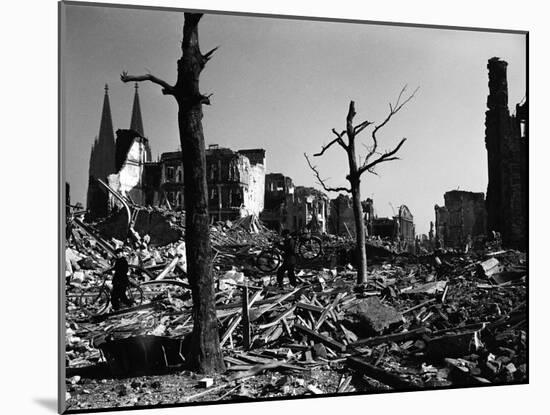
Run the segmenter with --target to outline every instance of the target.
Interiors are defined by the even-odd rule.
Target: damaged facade
[[[265,163],[265,150],[261,149],[240,150],[236,151],[226,148],[221,148],[212,144],[206,151],[206,160],[209,206],[210,217],[214,220],[232,220],[250,215],[258,216],[263,209],[264,205]],[[156,193],[148,198],[162,204],[165,199],[172,209],[179,210],[183,209],[184,203],[184,196],[183,192],[184,182],[183,161],[181,152],[169,152],[161,154],[159,165],[160,172],[155,172],[153,166],[147,168],[150,176],[156,174],[159,180]],[[155,186],[154,177],[148,183],[148,189]]]
[[[290,178],[280,173],[271,173],[266,176],[265,198],[265,208],[260,217],[265,224],[272,229],[278,230],[287,229],[293,232],[309,229],[313,232],[318,233],[326,233],[330,208],[328,195],[314,188],[301,186],[295,186]]]
[[[107,84],[105,88],[105,94],[99,136],[95,141],[90,156],[89,181],[87,199],[87,208],[91,218],[106,217],[118,202],[103,189],[97,180],[100,179],[106,183],[113,189],[137,204],[146,204],[145,192],[143,185],[144,167],[151,159],[151,152],[148,140],[144,136],[137,84],[136,85],[131,120],[130,129],[120,129],[116,131],[116,143],[114,138],[112,121]]]
[[[264,209],[259,217],[266,226],[279,232],[283,229],[290,229],[292,222],[288,207],[290,201],[293,197],[295,187],[291,178],[287,177],[280,173],[269,173],[265,177]]]
[[[525,248],[527,243],[528,187],[528,101],[516,106],[516,116],[510,116],[508,105],[507,62],[495,57],[490,59],[487,65],[489,73],[489,95],[487,101],[485,140],[488,159],[488,173],[489,181],[487,191],[487,230],[500,232],[504,246],[519,248]]]
[[[182,152],[171,152],[163,153],[158,162],[153,162],[149,142],[144,134],[138,89],[136,84],[131,118],[130,129],[117,129],[115,142],[107,85],[106,88],[99,135],[93,145],[90,160],[87,206],[91,218],[99,218],[108,216],[114,207],[120,203],[99,184],[97,179],[101,179],[115,191],[139,206],[158,206],[166,204],[172,210],[182,210],[184,205],[183,185],[184,181]],[[254,149],[234,151],[216,146],[211,146],[206,150],[209,196],[209,209],[212,220],[230,220],[250,215],[258,215],[263,210],[265,174],[265,149]]]
[[[348,195],[340,194],[335,199],[331,199],[330,204],[329,226],[328,231],[332,234],[342,236],[348,236],[355,238],[356,234],[355,227],[355,222],[351,198]],[[372,234],[372,222],[374,218],[373,201],[369,198],[362,202],[363,217],[366,231],[368,236]]]
[[[137,132],[131,129],[129,130],[117,130],[116,135],[117,135],[115,159],[115,169],[116,173],[108,176],[108,183],[111,188],[138,205],[144,205],[146,201],[143,181],[145,164],[149,162],[150,152],[148,140]],[[117,203],[112,198],[110,205]]]
[[[445,193],[444,198],[445,202],[444,206],[435,205],[435,215],[436,219],[435,224],[436,240],[440,247],[460,247],[467,243],[469,239],[473,239],[486,234],[487,224],[487,218],[483,193],[478,193],[454,190]]]
[[[398,210],[398,213],[391,218],[381,217],[383,218],[376,217],[371,220],[372,235],[384,239],[397,240],[408,246],[414,244],[415,238],[415,233],[414,218],[408,207],[405,205],[401,205]]]
[[[404,246],[413,245],[415,238],[415,229],[413,216],[406,205],[399,206],[398,214],[390,218],[384,217],[377,217],[374,213],[374,204],[372,198],[368,198],[362,202],[363,219],[368,236],[402,242]],[[351,198],[346,195],[341,194],[336,198],[331,200],[331,205],[329,223],[329,232],[336,235],[355,237],[355,223]]]

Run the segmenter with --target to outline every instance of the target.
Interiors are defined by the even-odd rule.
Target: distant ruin
[[[435,237],[440,247],[463,247],[469,240],[473,240],[477,237],[486,235],[487,217],[485,206],[484,194],[465,191],[454,190],[444,193],[445,206],[441,206],[435,205]]]
[[[525,249],[527,242],[528,225],[527,221],[528,211],[528,101],[516,105],[516,114],[511,116],[508,107],[507,62],[495,57],[490,59],[487,66],[489,71],[489,95],[487,101],[485,142],[487,150],[488,162],[488,182],[486,206],[487,210],[487,230],[500,232],[504,246]]]

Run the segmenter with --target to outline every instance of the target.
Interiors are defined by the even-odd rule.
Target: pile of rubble
[[[211,234],[215,255],[216,306],[221,340],[227,372],[212,379],[197,379],[190,373],[185,379],[195,387],[175,393],[184,401],[231,399],[380,390],[404,390],[463,385],[515,383],[527,381],[526,294],[527,263],[525,255],[515,251],[471,251],[466,254],[440,252],[421,256],[389,254],[370,266],[367,285],[357,286],[353,265],[342,263],[339,253],[349,241],[326,239],[328,255],[314,267],[301,263],[297,288],[281,289],[275,286],[275,275],[262,273],[240,258],[250,257],[254,251],[270,245],[275,235],[252,220],[233,223],[219,223],[213,226]],[[179,372],[185,368],[184,352],[192,325],[192,301],[186,277],[184,246],[181,241],[154,248],[148,246],[132,253],[134,271],[140,280],[143,297],[142,305],[96,316],[87,315],[77,301],[84,291],[98,283],[110,265],[109,259],[118,242],[101,238],[90,228],[74,226],[67,251],[67,314],[66,361],[73,406],[80,402],[96,408],[90,384],[80,385],[91,369],[101,366],[109,378],[120,376],[147,379],[153,374]],[[123,402],[130,405],[140,389],[126,386],[132,398]]]

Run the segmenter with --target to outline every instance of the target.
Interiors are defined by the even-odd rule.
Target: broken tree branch
[[[318,182],[323,188],[325,191],[330,192],[336,192],[345,191],[349,193],[351,193],[351,189],[346,187],[328,187],[320,176],[320,174],[316,166],[313,166],[310,161],[306,153],[304,153],[304,157],[306,158],[308,164],[311,169],[315,174]]]
[[[368,156],[367,158],[361,167],[358,171],[358,174],[361,175],[364,171],[368,171],[372,173],[371,169],[376,165],[383,162],[394,160],[398,160],[398,157],[391,157],[397,153],[402,146],[406,140],[404,137],[394,149],[383,154],[377,159],[367,164]]]
[[[365,120],[365,121],[361,123],[354,127],[354,134],[356,135],[360,133],[363,130],[370,125],[371,125],[374,123],[367,120]]]
[[[353,125],[353,120],[356,114],[354,100],[350,101],[348,113],[346,120],[346,130],[348,137],[350,147],[351,146],[353,146],[353,142],[355,138],[355,131]]]
[[[202,55],[203,60],[206,62],[211,59],[211,58],[214,53],[219,47],[218,45],[217,47],[215,47],[208,52],[206,54]]]
[[[321,151],[319,153],[315,153],[314,156],[317,157],[322,155],[329,148],[335,143],[337,143],[343,148],[347,151],[347,146],[343,140],[343,136],[347,132],[338,133],[333,127],[332,131],[336,136],[336,138],[334,139],[325,146],[323,146]]]
[[[123,83],[132,82],[136,82],[149,81],[161,86],[163,88],[162,93],[165,95],[175,95],[175,91],[174,87],[169,84],[165,81],[150,74],[143,75],[139,76],[132,75],[128,75],[127,71],[123,71],[120,77]]]
[[[338,142],[339,137],[338,139],[338,137],[334,139],[325,146],[323,146],[320,152],[313,154],[313,156],[318,157],[322,155],[323,155],[323,153],[331,147],[334,143]]]

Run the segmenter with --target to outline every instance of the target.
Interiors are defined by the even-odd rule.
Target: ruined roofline
[[[265,178],[266,176],[266,180],[269,178],[275,178],[290,179],[292,182],[292,178],[291,177],[286,175],[282,173],[266,173]]]
[[[495,57],[497,56],[490,58],[488,61],[492,63],[499,62],[504,63],[502,64],[508,65],[507,61],[504,60],[499,57]]]
[[[133,130],[129,129],[118,129],[116,132],[115,157],[115,169],[118,173],[123,166],[128,156],[128,154],[132,146],[135,141],[142,143],[145,145],[148,143],[148,140],[137,132]]]
[[[265,157],[266,149],[243,149],[235,151],[229,148],[223,147],[219,147],[216,145],[210,145],[205,151],[206,155],[217,155],[215,154],[224,155],[239,155],[249,158],[246,154],[248,152],[263,152]],[[172,152],[165,152],[161,154],[161,160],[166,160],[181,157],[182,153],[181,151],[176,151]]]
[[[331,200],[327,194],[320,190],[313,187],[301,186],[295,186],[295,195],[299,195],[299,193],[310,194],[314,194],[318,196],[321,196],[327,200]]]
[[[448,191],[443,195],[456,195],[460,194],[465,195],[474,195],[479,197],[480,195],[483,199],[485,197],[485,193],[483,192],[476,192],[461,190],[450,190],[452,191]]]
[[[254,148],[252,149],[240,149],[236,151],[239,152],[261,152],[265,153],[266,151],[265,149],[259,148]]]
[[[160,157],[160,161],[163,161],[177,159],[181,159],[182,155],[182,152],[180,151],[176,151],[174,152],[166,152],[162,153]]]

